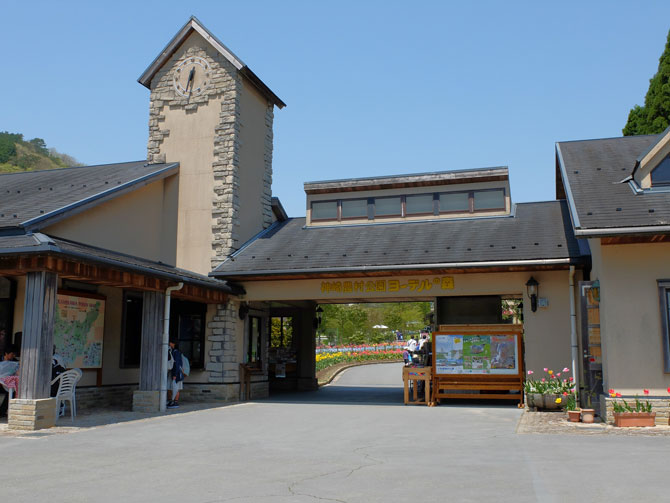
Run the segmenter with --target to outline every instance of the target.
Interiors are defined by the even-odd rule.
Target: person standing
[[[174,339],[169,341],[171,359],[174,361],[171,370],[171,392],[170,399],[167,404],[167,408],[174,408],[179,407],[179,403],[178,403],[180,391],[183,387],[184,374],[183,373],[183,362],[181,353],[178,348],[177,342]]]

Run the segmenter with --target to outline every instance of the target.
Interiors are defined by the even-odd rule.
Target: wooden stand
[[[263,375],[263,370],[254,366],[250,366],[246,364],[240,364],[240,401],[245,401],[251,399],[251,375]]]
[[[431,381],[432,371],[431,367],[404,367],[403,370],[404,394],[404,404],[429,405],[431,392]],[[417,387],[418,381],[424,381],[424,399],[419,401]],[[409,391],[409,387],[410,381],[413,381],[413,400],[410,402]]]
[[[522,327],[518,325],[440,325],[440,331],[433,333],[433,398],[438,404],[442,398],[475,399],[495,399],[518,400],[519,404],[523,404],[523,357],[521,340]],[[435,338],[440,335],[491,335],[514,335],[516,339],[516,362],[517,368],[513,374],[505,373],[437,373],[437,354]]]

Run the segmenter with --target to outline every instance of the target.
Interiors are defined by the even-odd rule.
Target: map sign
[[[434,337],[434,352],[436,360],[436,374],[515,374],[519,373],[517,335],[435,335]]]
[[[57,306],[54,327],[54,344],[57,352],[62,358],[67,368],[100,368],[102,364],[102,352],[103,346],[105,301],[101,299],[70,295],[57,294]]]

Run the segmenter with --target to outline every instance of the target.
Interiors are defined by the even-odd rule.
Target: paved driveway
[[[2,501],[99,502],[170,501],[193,502],[375,502],[512,501],[516,502],[611,501],[668,501],[666,465],[670,438],[638,437],[543,435],[521,435],[514,433],[521,413],[514,405],[402,406],[402,388],[393,385],[401,375],[398,365],[386,365],[351,368],[329,387],[313,393],[281,395],[272,399],[84,430],[74,433],[32,438],[0,437]]]

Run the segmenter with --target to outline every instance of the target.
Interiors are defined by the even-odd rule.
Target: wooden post
[[[160,391],[161,381],[161,349],[164,313],[164,303],[165,295],[161,292],[144,292],[143,297],[140,374],[139,391]]]
[[[57,289],[57,274],[48,272],[41,271],[37,272],[28,272],[26,278],[25,304],[23,330],[19,384],[19,399],[41,399],[50,397],[50,386],[53,350],[53,334]]]

